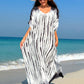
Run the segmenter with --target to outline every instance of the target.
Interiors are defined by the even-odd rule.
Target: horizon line
[[[71,38],[57,38],[60,39],[71,40],[84,40],[84,39],[81,39],[77,38],[79,39]],[[0,36],[0,38],[24,38],[22,37],[18,37],[6,36]]]

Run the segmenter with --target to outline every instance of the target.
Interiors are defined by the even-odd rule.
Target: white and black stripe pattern
[[[42,12],[36,7],[32,10],[30,21],[29,19],[29,25],[31,28],[31,29],[22,47],[22,54],[24,59],[25,67],[27,78],[28,84],[42,84],[48,82],[49,84],[49,82],[56,72],[57,74],[62,71],[62,67],[59,62],[57,58],[57,50],[55,44],[55,37],[54,33],[55,29],[57,31],[58,26],[59,22],[59,18],[58,20],[57,17],[56,12],[58,11],[52,7],[50,12],[46,13],[46,14]]]

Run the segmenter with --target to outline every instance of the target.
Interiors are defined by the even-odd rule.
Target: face
[[[42,6],[46,6],[47,5],[47,1],[49,0],[39,0],[39,1]]]

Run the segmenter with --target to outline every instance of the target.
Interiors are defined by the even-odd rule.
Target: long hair
[[[59,10],[56,4],[53,0],[48,0],[48,5],[57,9],[57,16],[59,19]],[[41,5],[39,2],[39,0],[36,0],[34,4],[33,8]]]
[[[48,0],[48,2],[47,2],[49,6],[50,6],[57,9],[57,18],[59,18],[59,10],[56,4],[53,0]],[[31,19],[32,10],[36,7],[40,6],[41,4],[40,5],[39,0],[36,0],[33,7],[31,11],[30,18]],[[29,22],[28,23],[29,25]]]

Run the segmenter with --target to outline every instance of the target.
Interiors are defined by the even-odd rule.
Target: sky
[[[0,38],[1,36],[10,37],[23,37],[27,31],[29,27],[28,20],[29,22],[30,14],[31,10],[35,2],[36,1],[26,0],[0,0]],[[84,39],[84,0],[55,0],[53,1],[57,4],[59,11],[59,26],[57,32],[58,38],[67,39]]]

